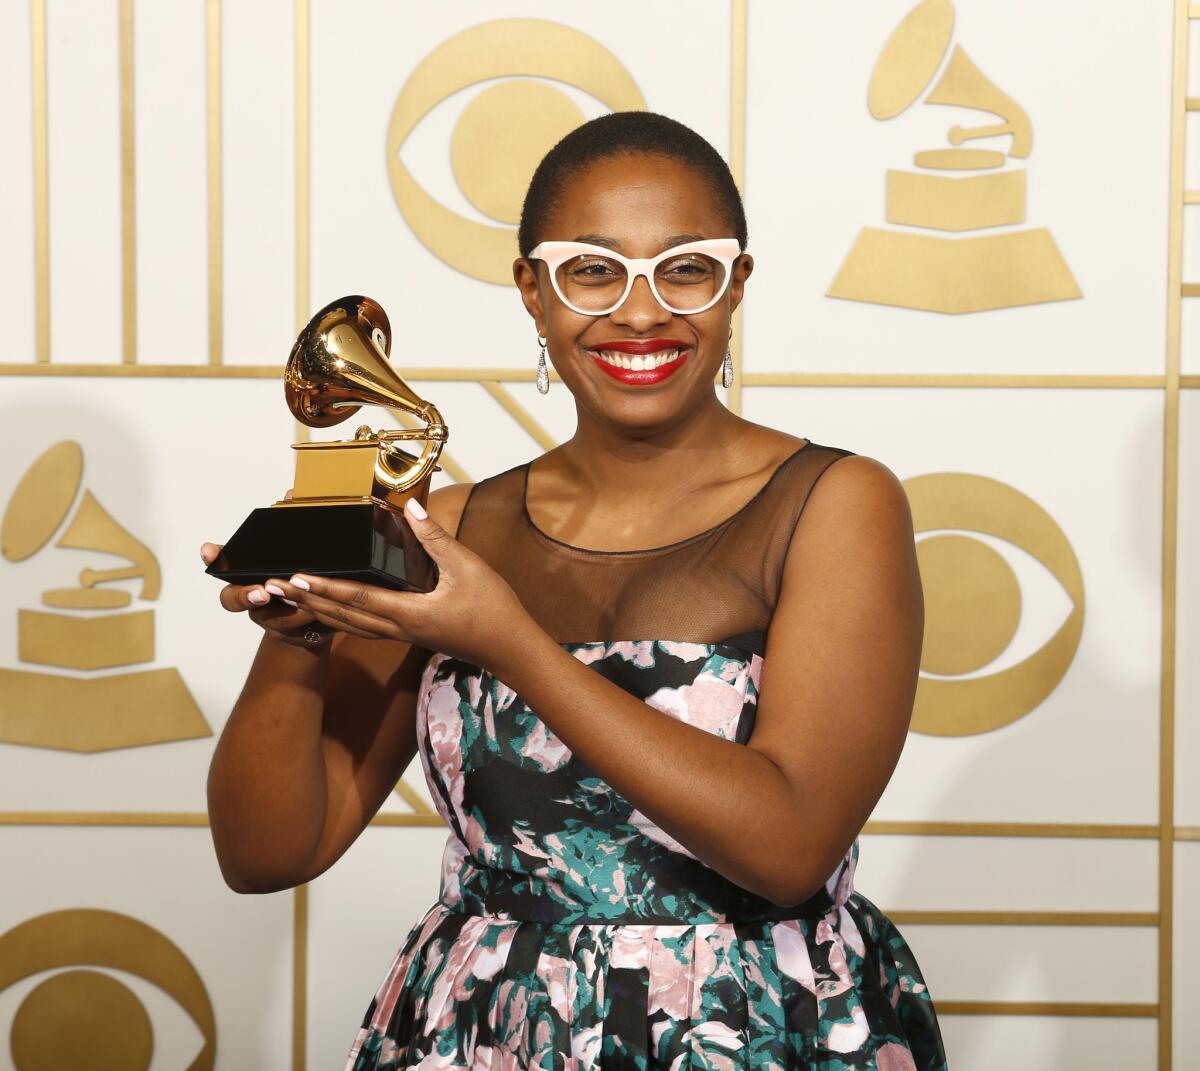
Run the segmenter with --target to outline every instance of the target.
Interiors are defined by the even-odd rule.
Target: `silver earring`
[[[733,384],[734,374],[731,350],[728,345],[723,362],[722,384],[724,388],[728,389]],[[730,340],[732,335],[732,329],[730,332]]]
[[[536,377],[536,385],[539,392],[544,395],[548,393],[550,385],[547,365],[546,338],[539,333],[537,337],[540,348]]]

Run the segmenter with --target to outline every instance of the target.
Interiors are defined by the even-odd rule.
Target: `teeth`
[[[613,351],[598,351],[598,356],[608,364],[628,370],[652,370],[672,362],[678,358],[681,351],[677,349],[669,349],[650,354],[630,356]]]

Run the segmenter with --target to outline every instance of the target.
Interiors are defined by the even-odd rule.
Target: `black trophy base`
[[[397,590],[431,591],[437,582],[437,568],[401,514],[373,502],[269,507],[253,510],[205,572],[230,583],[242,585],[261,583],[272,578],[285,580],[297,573],[352,580]]]

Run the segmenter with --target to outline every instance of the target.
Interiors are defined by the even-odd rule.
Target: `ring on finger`
[[[314,623],[309,625],[303,634],[303,639],[306,645],[310,647],[315,647],[320,645],[327,641],[333,634],[334,630],[327,626]]]

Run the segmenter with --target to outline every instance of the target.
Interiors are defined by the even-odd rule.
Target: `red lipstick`
[[[647,386],[659,383],[673,375],[685,361],[691,351],[687,344],[675,339],[656,338],[642,340],[624,339],[607,341],[587,348],[593,359],[605,373],[622,383],[635,386]],[[649,363],[651,367],[636,368],[623,366],[625,361],[638,364]],[[671,352],[677,354],[659,364],[660,356]]]

